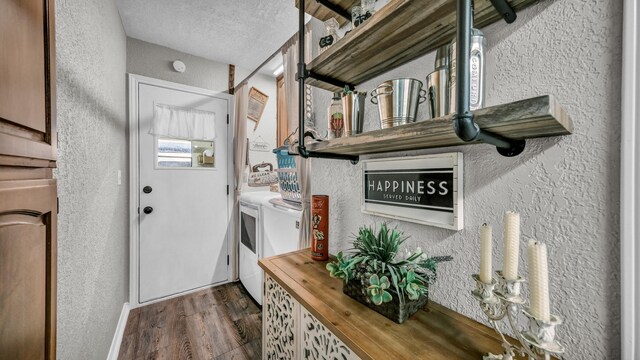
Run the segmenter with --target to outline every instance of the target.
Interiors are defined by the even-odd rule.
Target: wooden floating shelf
[[[343,17],[336,13],[332,11],[323,5],[314,0],[305,0],[305,13],[306,13],[322,21],[328,20],[331,18],[335,18],[338,22],[341,27],[350,22]],[[361,1],[359,0],[331,0],[332,3],[341,8],[350,13],[352,7],[356,5],[360,5]],[[295,0],[295,5],[299,10],[299,0]]]
[[[453,129],[452,115],[445,117],[408,124],[391,128],[372,131],[348,137],[314,143],[307,146],[310,151],[352,155],[357,155],[410,150],[472,144],[459,139]],[[522,139],[568,135],[572,133],[573,127],[572,121],[561,106],[553,97],[547,95],[501,105],[489,107],[474,111],[474,119],[481,129],[512,139]]]
[[[456,0],[391,0],[369,19],[338,41],[330,48],[320,54],[307,65],[309,70],[345,83],[360,84],[432,51],[452,40],[456,31]],[[475,0],[474,26],[480,28],[503,19],[489,0]],[[539,2],[539,0],[510,0],[509,3],[516,12]],[[312,78],[306,80],[307,84],[331,91],[340,91],[339,87]],[[324,8],[308,13],[321,19],[328,10]],[[312,0],[307,0],[307,7],[323,7]],[[353,1],[338,1],[335,3],[350,3]],[[418,77],[423,78],[427,75],[426,71]]]

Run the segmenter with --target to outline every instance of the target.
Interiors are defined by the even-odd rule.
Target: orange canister
[[[311,223],[312,227],[311,256],[313,260],[320,260],[318,261],[328,260],[329,228],[329,196],[325,195],[312,195],[312,200]]]

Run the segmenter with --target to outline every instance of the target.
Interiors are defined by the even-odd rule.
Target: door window
[[[215,147],[214,141],[184,140],[165,138],[158,138],[156,150],[157,168],[215,168]]]

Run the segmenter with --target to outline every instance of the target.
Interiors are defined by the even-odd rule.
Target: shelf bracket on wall
[[[353,91],[355,89],[355,85],[351,83],[344,82],[325,75],[318,74],[312,71],[307,71],[307,78],[312,78],[325,83],[333,85],[342,89],[346,87]]]
[[[512,23],[516,20],[517,16],[513,9],[506,0],[491,0],[491,3],[500,14],[507,23]]]
[[[299,124],[297,153],[293,153],[289,152],[290,155],[298,155],[304,158],[320,158],[344,160],[349,160],[353,164],[357,164],[359,160],[359,156],[308,151],[304,143],[305,129],[305,79],[310,76],[310,72],[306,70],[305,55],[305,4],[305,0],[300,0],[299,7],[299,20],[298,63],[297,76],[299,91],[299,106],[298,113]],[[327,77],[324,80],[315,76],[314,78],[337,86],[342,83],[334,84],[325,80],[336,81]]]
[[[344,9],[328,0],[314,0],[318,3],[322,5],[330,10],[335,13],[346,19],[346,20],[350,22],[353,20],[352,19],[351,15],[347,9]],[[304,6],[301,4],[300,8],[304,9]]]
[[[472,5],[472,0],[457,0],[457,23],[456,60],[457,65],[456,70],[457,93],[456,100],[456,114],[454,114],[454,128],[455,132],[460,139],[466,142],[476,141],[491,144],[496,146],[499,153],[504,156],[510,157],[518,155],[525,149],[525,141],[521,140],[509,139],[499,135],[480,129],[474,120],[474,116],[470,109],[470,50],[471,22],[473,14]],[[496,3],[504,2],[504,0],[491,1],[497,9],[501,11]]]

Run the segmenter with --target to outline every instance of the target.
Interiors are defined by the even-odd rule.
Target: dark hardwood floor
[[[238,283],[224,285],[135,309],[130,312],[118,359],[123,360],[147,360],[156,359],[161,360],[203,359],[224,360],[261,359],[261,311],[252,300],[244,288]]]

